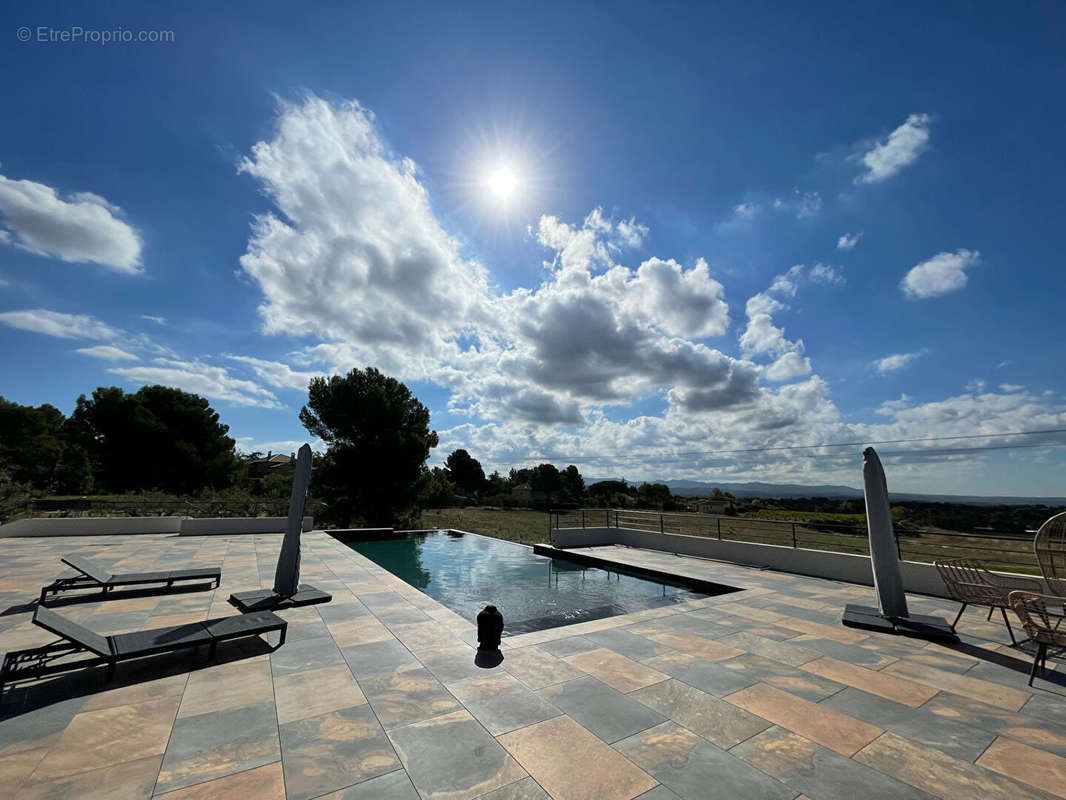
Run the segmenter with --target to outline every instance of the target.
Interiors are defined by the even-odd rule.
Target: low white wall
[[[0,526],[0,538],[19,537],[96,536],[103,535],[159,534],[179,534],[182,522],[182,517],[123,517],[119,518],[37,518],[17,520]]]
[[[640,548],[710,558],[750,566],[763,567],[779,571],[873,586],[871,561],[868,556],[778,546],[621,528],[553,529],[552,544],[560,548],[618,544]],[[941,597],[948,596],[942,580],[933,564],[901,561],[901,574],[906,591]]]
[[[159,517],[73,518],[39,518],[18,520],[0,526],[0,538],[159,534],[208,535],[224,534],[231,535],[273,533],[284,532],[287,521],[286,517],[252,518],[193,518],[173,516]],[[313,517],[303,517],[303,532],[313,528]]]
[[[180,530],[181,535],[226,535],[282,533],[286,530],[287,517],[271,517],[261,518],[245,517],[243,518],[184,518]],[[302,531],[311,531],[313,524],[313,517],[305,516],[302,521]]]

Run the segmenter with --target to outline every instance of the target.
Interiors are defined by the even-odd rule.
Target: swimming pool
[[[529,546],[459,531],[431,531],[397,534],[394,538],[349,541],[345,544],[472,622],[485,605],[495,604],[504,616],[506,636],[678,603],[707,596],[680,586],[535,554]]]

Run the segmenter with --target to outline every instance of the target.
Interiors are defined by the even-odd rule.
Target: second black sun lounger
[[[7,653],[0,671],[0,691],[8,680],[33,677],[106,663],[108,667],[108,679],[113,678],[117,662],[180,649],[209,645],[208,659],[213,657],[219,642],[276,631],[280,632],[280,639],[274,650],[285,644],[287,621],[271,612],[260,612],[213,619],[200,622],[108,636],[101,635],[49,609],[38,606],[32,619],[35,624],[60,637],[63,641],[43,647]],[[97,657],[70,662],[62,662],[66,656],[88,652]]]
[[[61,577],[41,589],[40,603],[45,606],[49,595],[57,595],[62,591],[85,589],[98,589],[105,595],[118,586],[128,588],[144,585],[162,584],[161,588],[170,587],[179,582],[211,582],[206,588],[216,587],[220,584],[221,567],[119,574],[112,574],[105,568],[90,559],[75,555],[67,555],[60,560],[80,573],[72,577]]]

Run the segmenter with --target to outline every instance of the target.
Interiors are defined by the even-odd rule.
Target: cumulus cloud
[[[810,359],[802,356],[797,352],[787,352],[779,358],[764,371],[764,376],[769,380],[776,382],[783,382],[811,374],[812,370]]]
[[[101,345],[90,347],[76,349],[78,353],[99,359],[112,361],[133,360],[137,360],[138,356],[120,348],[108,345]]]
[[[321,372],[294,371],[291,366],[284,363],[245,356],[227,355],[225,357],[233,361],[245,364],[251,368],[259,378],[272,387],[302,390],[307,390],[311,378],[321,376]]]
[[[266,333],[313,334],[358,344],[367,363],[402,363],[409,348],[442,351],[446,341],[487,322],[487,273],[480,264],[460,257],[458,242],[446,233],[433,214],[413,161],[393,155],[379,138],[371,114],[355,102],[334,105],[313,96],[300,104],[282,106],[274,136],[255,145],[239,170],[257,179],[276,209],[256,217],[247,251],[239,260],[242,268],[262,290],[263,300],[259,310]]]
[[[980,260],[980,252],[960,249],[953,253],[942,252],[910,269],[902,280],[900,286],[907,299],[923,299],[940,296],[963,288],[969,282],[966,270],[978,264]]]
[[[803,340],[791,341],[785,337],[783,329],[773,324],[772,314],[787,307],[779,298],[789,299],[797,294],[799,281],[804,277],[805,265],[794,265],[787,272],[775,276],[767,290],[750,297],[746,304],[748,323],[739,340],[741,351],[749,357],[759,354],[766,354],[776,357],[789,353],[801,354],[804,349]],[[783,374],[786,368],[783,364],[775,373]],[[795,362],[790,361],[784,363],[795,366]]]
[[[898,371],[906,367],[916,359],[924,355],[927,351],[924,350],[915,352],[894,354],[884,357],[873,362],[874,369],[883,374]]]
[[[141,241],[135,230],[123,220],[121,210],[98,195],[85,192],[63,197],[53,187],[27,180],[12,180],[0,174],[0,214],[4,228],[0,241],[41,256],[54,257],[72,263],[97,263],[131,275],[141,271]]]
[[[1007,393],[1011,393],[1020,392],[1025,390],[1025,386],[1021,385],[1011,384],[1007,383],[999,384],[999,389],[1003,392]]]
[[[332,104],[314,98],[280,108],[278,130],[255,148],[243,167],[264,189],[272,208],[255,223],[242,266],[263,291],[263,327],[268,333],[307,335],[312,340],[283,363],[241,356],[226,366],[254,371],[260,392],[296,384],[308,375],[374,364],[403,380],[429,380],[449,391],[448,411],[469,417],[461,424],[441,431],[435,459],[457,447],[467,447],[490,469],[545,461],[580,464],[586,475],[611,475],[632,465],[634,475],[779,481],[796,479],[854,483],[859,451],[760,451],[775,446],[1066,426],[1066,415],[1053,398],[1033,398],[1026,392],[967,395],[930,405],[903,398],[878,408],[878,425],[846,422],[833,402],[826,381],[814,373],[800,339],[790,340],[773,318],[816,282],[833,283],[839,275],[837,268],[796,266],[779,276],[745,304],[747,344],[737,359],[716,349],[714,339],[728,330],[730,309],[711,265],[698,258],[672,259],[666,254],[626,252],[649,241],[648,231],[633,218],[614,219],[597,207],[582,219],[546,215],[530,228],[530,240],[548,249],[542,263],[529,265],[537,283],[506,292],[492,285],[483,269],[465,255],[433,216],[415,165],[390,151],[377,134],[370,114],[356,104]],[[927,485],[920,468],[887,457],[894,486]],[[961,481],[978,461],[970,458],[945,473]],[[696,452],[749,447],[751,454],[703,456]],[[276,400],[245,387],[245,396],[267,404]],[[642,414],[630,410],[637,400],[658,411]]]
[[[783,328],[775,326],[770,315],[766,314],[757,314],[750,318],[747,327],[740,337],[739,342],[742,352],[748,355],[752,355],[765,353],[775,356],[788,352],[802,352],[802,341],[792,342],[785,337]]]
[[[844,250],[851,250],[855,248],[863,236],[862,232],[856,233],[846,233],[840,236],[837,242],[837,249]]]
[[[236,405],[270,408],[282,408],[274,394],[254,382],[233,377],[225,368],[206,364],[199,361],[186,361],[158,358],[150,365],[110,368],[108,372],[121,376],[134,383],[145,384],[158,384],[175,387],[216,400],[232,403]]]
[[[42,309],[0,312],[0,323],[19,329],[60,338],[106,340],[119,338],[123,335],[121,331],[106,324],[88,315],[74,315]]]
[[[878,142],[860,157],[867,171],[856,180],[860,182],[871,183],[880,182],[892,176],[915,161],[927,149],[930,136],[931,114],[910,114],[906,121],[889,134],[888,138]]]
[[[265,333],[317,334],[321,341],[300,354],[306,365],[361,366],[372,364],[407,379],[431,380],[451,390],[450,408],[456,412],[557,424],[576,424],[585,418],[585,407],[626,402],[650,392],[676,390],[677,401],[709,406],[713,394],[722,403],[741,403],[752,396],[754,365],[738,362],[698,341],[723,334],[730,323],[723,288],[703,258],[686,266],[669,258],[649,257],[633,268],[617,263],[623,252],[642,245],[649,230],[633,218],[614,219],[596,207],[577,225],[546,214],[529,233],[551,252],[546,279],[539,287],[503,293],[490,286],[484,267],[460,255],[459,247],[434,218],[415,164],[391,153],[376,132],[372,115],[355,102],[334,105],[313,97],[302,103],[281,106],[276,134],[256,145],[240,169],[259,180],[275,209],[257,218],[242,265],[264,293],[260,309]],[[262,380],[291,386],[305,376],[245,360]],[[696,401],[695,389],[708,392]]]

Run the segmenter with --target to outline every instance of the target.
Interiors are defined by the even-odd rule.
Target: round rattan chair
[[[1037,646],[1028,683],[1031,687],[1038,669],[1046,670],[1047,648],[1066,648],[1066,608],[1061,597],[1046,595],[1023,591],[1014,591],[1009,594],[1010,606],[1018,616],[1027,635]]]
[[[1049,591],[1057,596],[1066,598],[1066,511],[1052,517],[1042,524],[1034,538],[1034,551],[1043,576],[1048,585]]]

